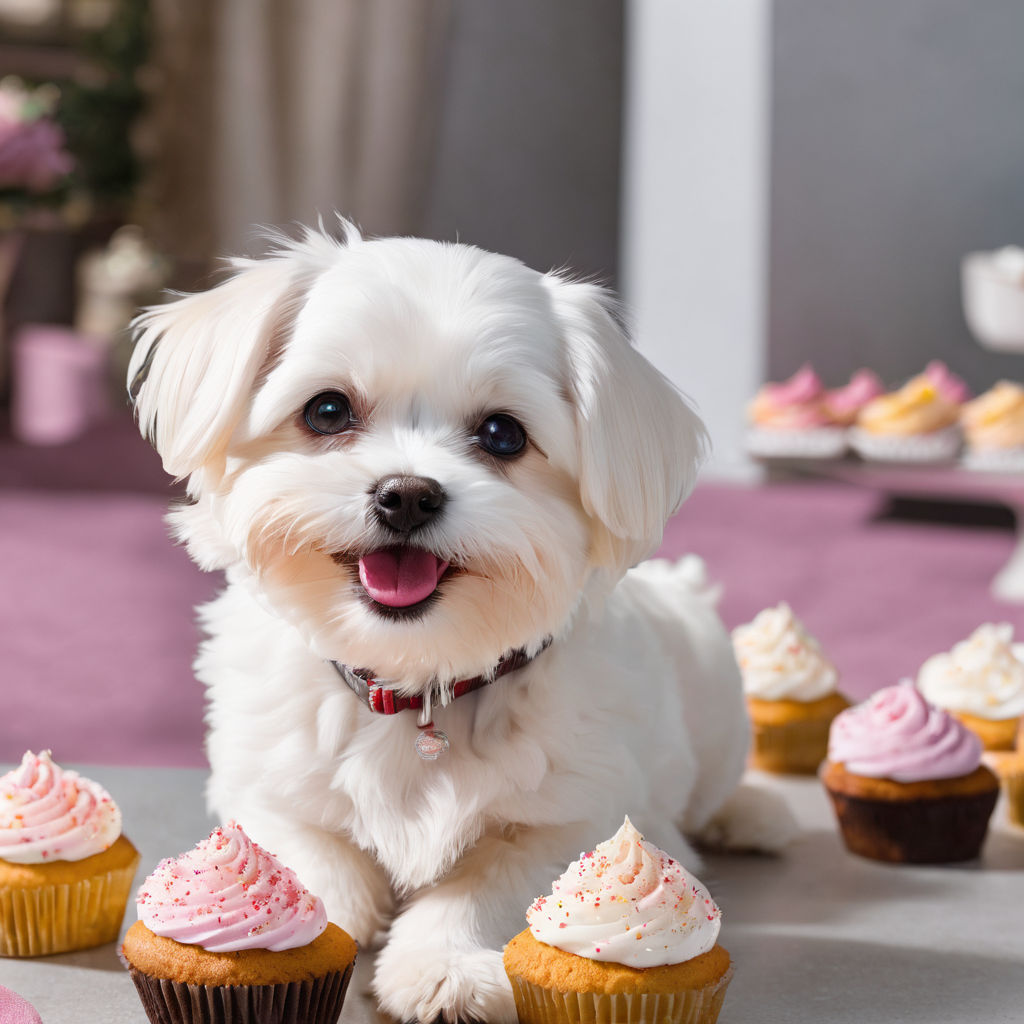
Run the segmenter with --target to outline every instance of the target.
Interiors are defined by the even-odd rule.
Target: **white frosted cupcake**
[[[717,1020],[732,971],[731,956],[717,942],[722,915],[705,887],[679,863],[643,838],[627,819],[614,837],[579,857],[552,886],[551,895],[537,898],[527,912],[528,927],[507,944],[503,961],[513,989],[520,1024],[643,1024],[712,1024]]]
[[[1013,627],[1007,623],[982,625],[965,640],[958,643],[948,652],[934,655],[922,665],[917,678],[917,687],[929,702],[952,713],[979,736],[987,751],[1008,751],[1013,749],[1019,719],[1024,715],[1024,663],[1021,659],[1022,646],[1013,644]]]
[[[765,771],[781,773],[814,773],[826,755],[829,727],[833,718],[849,704],[837,690],[838,672],[815,638],[810,635],[787,603],[783,602],[758,614],[752,622],[736,628],[732,634],[734,652],[740,668],[752,730],[751,766]]]
[[[122,832],[121,812],[109,794],[101,785],[53,762],[49,750],[38,754],[28,751],[17,768],[0,777],[0,956],[38,956],[92,947],[116,940],[140,855]]]

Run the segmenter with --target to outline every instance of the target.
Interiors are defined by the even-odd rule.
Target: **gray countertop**
[[[723,909],[722,943],[730,950],[737,968],[720,1018],[721,1024],[976,1024],[1024,1022],[1024,832],[1009,825],[1000,801],[981,861],[958,867],[897,867],[859,859],[845,851],[835,830],[826,797],[816,780],[749,775],[750,781],[782,792],[805,830],[800,841],[782,858],[709,854],[701,877]],[[145,1014],[112,944],[94,950],[33,960],[0,959],[0,982],[32,1001],[47,1024],[145,1024]],[[164,857],[184,851],[208,833],[213,824],[204,813],[201,770],[87,767],[81,770],[105,785],[123,808],[126,832],[142,853],[139,881]],[[342,1024],[367,1024],[381,1020],[367,994],[372,957],[363,955],[342,1014]],[[129,906],[126,925],[136,917]]]

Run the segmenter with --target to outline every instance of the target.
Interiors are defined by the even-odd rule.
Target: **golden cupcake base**
[[[747,706],[752,728],[752,743],[749,761],[751,767],[771,773],[788,774],[815,774],[827,754],[829,730],[834,717],[848,707],[849,703],[837,692],[815,701],[805,702],[789,700],[770,701],[747,697]]]
[[[107,850],[79,861],[57,861],[39,864],[19,864],[0,860],[0,957],[35,957],[89,948],[115,941],[118,936],[140,856],[129,840],[122,836]]]

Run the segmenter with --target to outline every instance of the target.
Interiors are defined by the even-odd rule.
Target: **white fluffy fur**
[[[382,1008],[402,1020],[516,1019],[500,956],[501,944],[522,927],[525,908],[578,853],[613,834],[626,812],[649,838],[693,865],[697,858],[677,829],[730,834],[721,813],[741,774],[748,739],[738,671],[697,560],[629,567],[653,550],[692,483],[705,442],[701,423],[669,384],[629,345],[604,290],[466,246],[409,239],[365,240],[348,224],[340,241],[313,230],[257,261],[239,261],[226,284],[152,309],[140,318],[133,364],[139,421],[172,474],[187,478],[191,503],[171,513],[174,528],[200,566],[226,570],[228,588],[201,613],[207,633],[196,668],[209,693],[210,805],[279,855],[327,905],[330,916],[364,944],[381,941],[375,986]],[[329,556],[364,552],[386,542],[366,514],[374,482],[395,472],[434,477],[449,495],[441,518],[420,530],[415,542],[463,568],[420,619],[390,622],[366,606],[357,579]],[[491,670],[503,653],[522,646],[536,651],[550,634],[555,642],[525,668],[436,711],[435,720],[452,741],[449,756],[430,764],[415,755],[416,715],[373,716],[340,681],[327,659],[370,668],[409,692]],[[499,466],[469,441],[482,415],[509,412],[524,424],[532,443],[522,458]],[[349,436],[317,437],[302,422],[305,402],[327,388],[345,392],[360,421]]]

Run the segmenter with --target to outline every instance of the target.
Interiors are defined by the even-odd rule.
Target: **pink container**
[[[25,443],[44,445],[65,443],[79,436],[107,410],[106,387],[107,350],[92,339],[63,326],[32,324],[21,327],[13,344],[12,405],[12,433]]]

